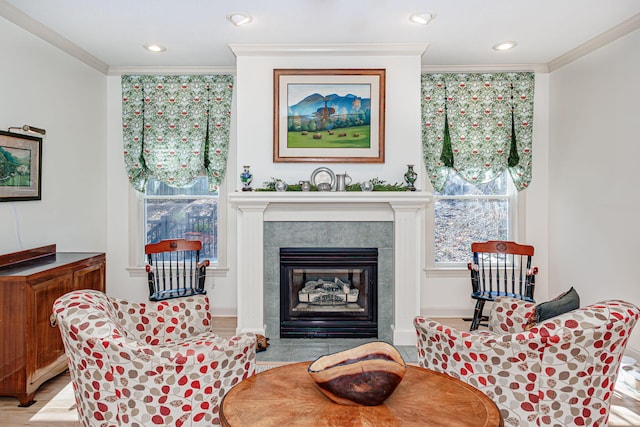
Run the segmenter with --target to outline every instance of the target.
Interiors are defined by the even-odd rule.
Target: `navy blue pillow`
[[[559,315],[563,314],[576,309],[580,308],[580,299],[578,294],[572,286],[570,289],[552,300],[538,304],[535,308],[535,322],[538,323]]]

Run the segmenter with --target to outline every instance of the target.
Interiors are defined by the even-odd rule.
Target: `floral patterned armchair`
[[[211,318],[208,299],[203,295],[158,302],[135,303],[110,297],[98,291],[83,290],[71,292],[58,298],[54,304],[53,310],[64,344],[80,420],[84,426],[207,426],[220,424],[218,413],[222,398],[232,386],[255,373],[255,336],[251,334],[231,337],[218,337],[211,330]]]
[[[549,319],[526,330],[529,317],[533,314],[536,304],[502,296],[493,303],[490,314],[488,330],[460,331],[419,315],[414,320],[417,336],[418,358],[421,366],[459,378],[481,390],[495,402],[502,413],[506,426],[606,426],[619,365],[630,334],[640,314],[638,307],[626,302],[615,300],[601,302]]]

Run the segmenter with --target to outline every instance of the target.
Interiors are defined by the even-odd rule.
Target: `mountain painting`
[[[371,84],[295,84],[289,83],[287,87],[287,148],[294,148],[367,149],[371,148]]]
[[[31,150],[28,149],[0,146],[0,186],[17,187],[30,186],[31,181],[30,177],[31,167]]]

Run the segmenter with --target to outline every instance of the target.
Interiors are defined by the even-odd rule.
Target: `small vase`
[[[309,181],[299,181],[299,185],[301,186],[301,191],[310,191],[311,187],[311,185]]]
[[[287,191],[288,187],[288,185],[285,181],[279,180],[277,182],[276,180],[275,187],[276,191],[281,192]]]
[[[366,192],[373,191],[374,187],[373,183],[370,181],[365,181],[360,184],[360,186],[362,191]]]
[[[252,191],[252,189],[250,185],[252,181],[253,177],[252,173],[249,171],[250,166],[243,166],[244,170],[243,171],[240,175],[240,178],[243,185],[242,191]]]
[[[406,166],[408,167],[408,169],[405,173],[404,175],[404,179],[407,184],[408,190],[411,191],[416,191],[414,184],[417,178],[417,174],[414,170],[414,165],[410,164]]]

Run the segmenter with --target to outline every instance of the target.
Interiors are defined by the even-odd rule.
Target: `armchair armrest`
[[[488,326],[490,331],[500,334],[511,334],[525,331],[530,317],[534,315],[535,311],[535,303],[525,301],[518,299],[507,297],[499,297],[493,302],[489,316],[489,321]]]
[[[463,331],[442,324],[432,319],[416,316],[414,320],[417,336],[418,359],[420,366],[449,374],[454,377],[464,379],[468,382],[472,378],[478,379],[478,375],[485,371],[487,364],[495,364],[494,356],[501,355],[500,359],[511,356],[510,361],[513,365],[513,369],[517,370],[521,363],[527,363],[540,358],[540,353],[533,351],[530,343],[540,338],[528,331],[512,334],[499,334],[487,330]],[[471,383],[476,387],[481,387],[475,379]]]
[[[84,383],[83,393],[99,393],[118,403],[119,415],[132,424],[143,425],[155,424],[173,425],[188,412],[186,419],[200,421],[205,425],[217,425],[222,398],[234,385],[255,374],[255,335],[247,334],[226,338],[206,334],[179,342],[171,342],[157,346],[145,344],[130,338],[113,336],[100,339],[94,347],[96,353],[103,353],[97,360],[105,366],[101,370],[108,373],[103,376],[88,376],[85,381],[82,373],[77,373]]]

